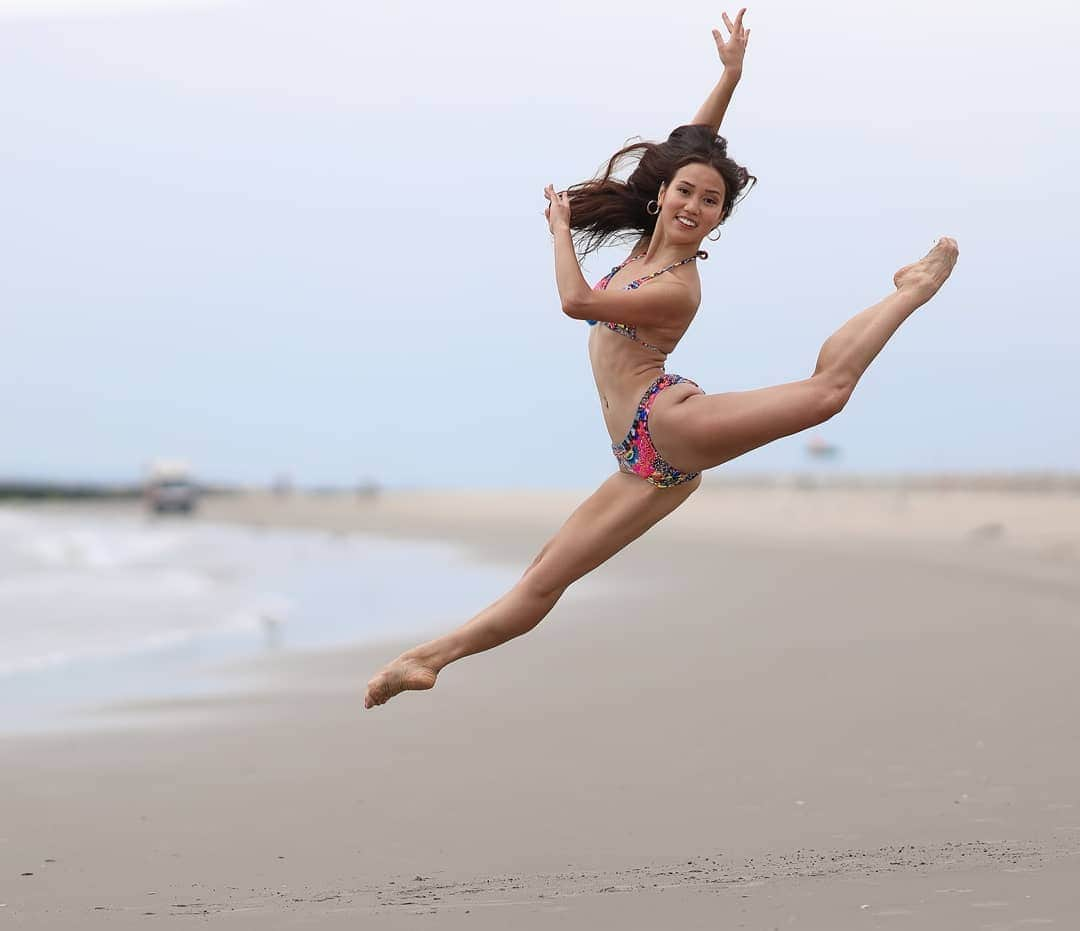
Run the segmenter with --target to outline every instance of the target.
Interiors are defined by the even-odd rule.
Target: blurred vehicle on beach
[[[147,507],[154,513],[189,513],[195,510],[198,502],[199,490],[192,478],[190,466],[185,462],[173,460],[158,460],[149,465],[144,494]]]

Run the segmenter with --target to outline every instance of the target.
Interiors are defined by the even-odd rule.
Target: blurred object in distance
[[[148,508],[155,513],[189,513],[194,510],[198,502],[199,491],[191,476],[190,466],[185,462],[177,460],[156,460],[148,467],[145,488],[145,500]]]
[[[806,445],[806,452],[809,457],[815,459],[834,459],[839,457],[840,453],[840,448],[829,443],[819,436],[813,436]]]
[[[381,491],[381,487],[377,481],[371,478],[366,478],[357,485],[356,492],[359,497],[364,498],[376,497]]]
[[[292,476],[288,473],[281,473],[274,477],[271,487],[271,491],[275,496],[284,497],[291,495],[294,490],[294,482]]]

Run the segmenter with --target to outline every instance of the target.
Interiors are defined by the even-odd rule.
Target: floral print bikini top
[[[708,253],[700,249],[696,254],[674,263],[658,271],[632,281],[625,286],[624,290],[636,290],[644,283],[668,271],[698,259],[708,259]],[[604,325],[610,329],[640,343],[642,345],[666,356],[669,352],[636,336],[636,325],[604,321]],[[644,257],[645,253],[641,253],[630,257],[615,267],[595,285],[593,290],[604,291],[613,277],[624,267],[631,262]],[[600,321],[592,320],[587,320],[589,326],[595,325]]]

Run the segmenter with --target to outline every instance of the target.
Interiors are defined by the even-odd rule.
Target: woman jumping
[[[558,193],[548,185],[546,214],[554,241],[556,282],[564,314],[594,325],[588,337],[591,365],[619,470],[573,513],[509,592],[455,631],[407,651],[381,670],[368,684],[364,707],[379,706],[403,690],[432,689],[441,670],[458,659],[496,647],[533,629],[547,615],[568,587],[627,546],[686,501],[701,483],[700,473],[773,441],[823,423],[843,409],[859,379],[902,323],[936,294],[951,273],[959,254],[954,239],[942,238],[922,260],[901,268],[894,276],[895,291],[852,318],[822,344],[813,375],[803,380],[753,391],[707,394],[692,380],[664,371],[666,356],[675,349],[696,314],[702,296],[697,261],[708,257],[699,247],[706,235],[720,226],[753,178],[727,155],[727,142],[716,134],[739,79],[750,30],[743,28],[743,9],[733,22],[724,14],[728,37],[712,31],[724,69],[720,80],[690,124],[675,129],[665,142],[632,144],[612,157],[603,176]],[[618,236],[641,234],[627,258],[591,289],[583,278],[575,249],[575,234],[583,255]],[[636,159],[636,166],[625,182],[613,176],[621,164]]]

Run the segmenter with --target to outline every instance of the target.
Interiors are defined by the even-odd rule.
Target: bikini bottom
[[[620,444],[613,444],[612,451],[618,460],[621,471],[639,476],[657,487],[663,488],[672,487],[696,478],[700,472],[682,472],[670,465],[661,455],[652,441],[648,427],[648,417],[656,396],[667,387],[684,381],[699,387],[692,380],[673,374],[665,373],[656,379],[644,394],[638,406],[635,418],[625,439]]]

